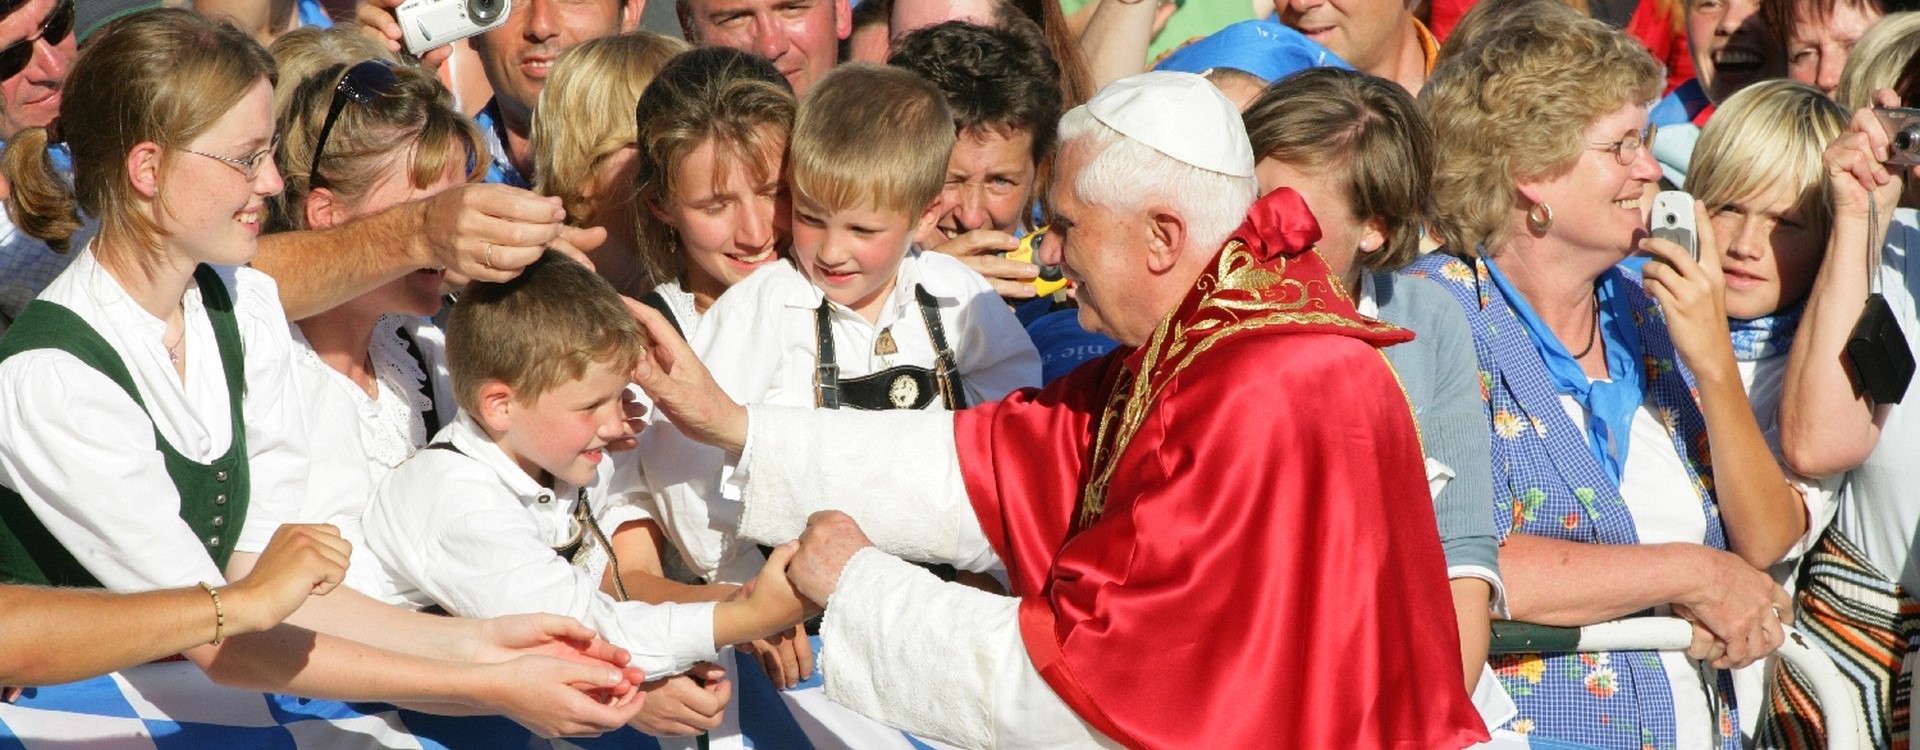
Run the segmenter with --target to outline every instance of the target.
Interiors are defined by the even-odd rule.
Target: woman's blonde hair
[[[344,24],[329,28],[303,27],[290,31],[274,40],[268,49],[275,61],[280,77],[274,93],[276,122],[284,119],[289,101],[301,83],[335,65],[379,58],[395,62],[399,61],[384,46],[359,32],[357,26]]]
[[[451,169],[464,168],[468,182],[484,175],[486,148],[479,131],[470,120],[455,110],[450,92],[430,73],[418,66],[369,61],[390,66],[395,84],[370,102],[345,101],[328,136],[318,169],[321,184],[316,184],[313,158],[316,142],[332,104],[339,82],[353,66],[337,63],[295,86],[279,126],[282,140],[279,164],[287,188],[269,201],[268,230],[307,229],[306,201],[316,187],[324,187],[349,206],[359,206],[379,175],[398,159],[407,159],[409,184],[417,189],[432,185]]]
[[[1570,170],[1588,147],[1585,131],[1593,122],[1625,105],[1650,103],[1661,93],[1665,73],[1636,40],[1600,21],[1586,17],[1543,12],[1529,28],[1511,33],[1487,34],[1440,64],[1418,98],[1434,131],[1438,157],[1432,187],[1437,230],[1452,253],[1471,256],[1482,245],[1491,253],[1507,240],[1513,209],[1523,207],[1518,182],[1556,178]]]
[[[1849,113],[1814,87],[1778,78],[1747,86],[1720,105],[1702,132],[1694,151],[1685,187],[1711,211],[1760,194],[1781,185],[1797,194],[1796,211],[1809,231],[1824,237],[1830,221],[1829,184],[1822,156],[1828,144],[1845,132]]]
[[[44,127],[26,128],[9,142],[0,163],[12,187],[6,206],[17,226],[62,253],[81,224],[75,207],[100,220],[101,233],[137,247],[159,248],[165,235],[152,216],[137,210],[141,202],[126,169],[126,157],[138,144],[152,142],[164,149],[161,173],[177,153],[223,118],[256,83],[274,81],[274,62],[252,37],[234,27],[185,9],[156,9],[123,18],[92,38],[66,78],[58,122],[73,159],[72,187],[55,170],[46,150],[52,137]],[[194,186],[161,185],[155,208],[166,211],[165,194],[172,189],[189,190]],[[161,262],[159,253],[149,253],[135,262],[149,272]]]
[[[534,191],[561,198],[570,223],[585,224],[593,219],[593,208],[583,194],[602,160],[636,141],[633,113],[645,89],[669,59],[688,48],[684,42],[644,30],[602,37],[573,46],[557,59],[535,109],[531,135],[536,171]],[[617,186],[600,186],[603,193]]]
[[[1906,65],[1920,50],[1920,12],[1909,11],[1890,14],[1871,26],[1850,52],[1833,96],[1835,102],[1849,110],[1873,106],[1872,96],[1877,89],[1894,89]],[[1904,102],[1905,106],[1916,106],[1915,102]]]
[[[638,152],[636,178],[637,235],[647,286],[682,279],[686,265],[671,228],[649,208],[663,208],[670,202],[683,159],[702,144],[711,140],[716,161],[742,168],[758,182],[778,176],[797,108],[790,86],[772,63],[756,55],[722,47],[701,47],[674,56],[649,85],[637,105]]]

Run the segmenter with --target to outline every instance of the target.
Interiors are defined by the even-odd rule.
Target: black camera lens
[[[1665,215],[1664,220],[1665,224],[1669,226],[1677,225],[1679,221],[1677,214],[1671,213],[1671,212]]]
[[[505,7],[506,0],[468,0],[468,15],[473,22],[479,24],[489,24],[500,16]]]
[[[1893,136],[1892,143],[1894,149],[1904,152],[1912,151],[1920,142],[1916,142],[1920,137],[1916,132],[1919,128],[1909,127],[1902,129]]]
[[[1041,264],[1039,267],[1038,279],[1049,282],[1056,282],[1064,279],[1064,271],[1060,266],[1051,264]]]

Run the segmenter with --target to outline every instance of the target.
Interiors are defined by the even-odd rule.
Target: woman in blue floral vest
[[[1661,93],[1662,69],[1630,38],[1598,21],[1571,14],[1538,14],[1523,29],[1486,34],[1442,63],[1421,95],[1440,149],[1433,187],[1438,231],[1450,253],[1429,255],[1406,270],[1440,282],[1467,312],[1491,437],[1495,521],[1503,540],[1499,560],[1513,619],[1560,625],[1584,625],[1636,614],[1675,614],[1696,622],[1695,644],[1688,654],[1643,652],[1514,655],[1494,659],[1495,672],[1519,708],[1504,732],[1604,749],[1741,747],[1727,671],[1771,653],[1780,642],[1789,599],[1758,567],[1776,559],[1804,530],[1805,518],[1760,435],[1730,356],[1719,356],[1729,343],[1717,260],[1696,261],[1672,242],[1645,240],[1645,212],[1660,171],[1649,152],[1648,104]],[[1638,251],[1653,256],[1641,278],[1616,265]]]

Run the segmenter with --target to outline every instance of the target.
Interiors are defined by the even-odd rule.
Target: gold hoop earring
[[[1544,234],[1554,225],[1554,213],[1551,207],[1545,203],[1537,203],[1528,211],[1527,220],[1530,229],[1537,234]]]

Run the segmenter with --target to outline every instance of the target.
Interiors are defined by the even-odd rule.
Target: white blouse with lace
[[[335,524],[355,548],[346,583],[364,591],[360,573],[369,559],[359,521],[379,483],[389,471],[431,440],[424,414],[436,409],[443,425],[451,422],[456,409],[444,354],[444,334],[425,319],[388,314],[377,321],[368,347],[378,392],[372,397],[357,383],[327,365],[311,347],[297,324],[292,327],[295,342],[294,376],[306,408],[312,456],[309,487],[298,519],[303,522]],[[418,359],[409,351],[406,336],[410,336],[420,352]],[[431,400],[421,387],[431,380]]]

